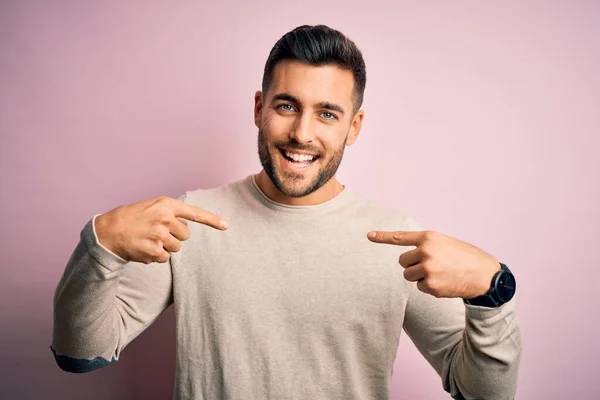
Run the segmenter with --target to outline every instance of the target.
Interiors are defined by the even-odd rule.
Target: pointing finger
[[[407,246],[418,246],[422,241],[424,232],[420,231],[372,231],[368,233],[368,237],[372,242],[396,245]]]
[[[216,229],[222,230],[226,230],[229,226],[228,222],[224,219],[201,208],[185,203],[177,202],[174,210],[175,216],[210,226]]]

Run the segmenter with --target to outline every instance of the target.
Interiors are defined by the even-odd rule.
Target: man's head
[[[258,148],[261,164],[275,187],[284,195],[290,197],[301,197],[309,195],[328,182],[335,174],[341,161],[345,146],[353,144],[359,133],[364,113],[361,109],[366,80],[365,64],[361,53],[354,43],[340,32],[324,26],[301,26],[286,34],[274,45],[266,62],[261,90],[255,94],[255,123],[259,129]]]

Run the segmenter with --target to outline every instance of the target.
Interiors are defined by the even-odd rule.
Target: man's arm
[[[51,349],[60,368],[69,372],[88,372],[108,365],[117,361],[123,348],[152,323],[172,302],[172,279],[170,262],[146,264],[126,261],[100,244],[94,229],[95,217],[86,224],[81,233],[81,238],[68,263],[54,295],[54,325]]]
[[[404,329],[415,345],[441,377],[444,389],[456,399],[492,399],[496,400],[513,399],[516,392],[519,366],[521,357],[521,334],[515,311],[515,299],[497,308],[488,308],[464,305],[461,299],[453,298],[436,298],[417,289],[416,284],[412,283],[405,316]]]
[[[392,232],[374,231],[369,233],[368,238],[377,243],[405,246],[416,246],[411,250],[402,252],[399,258],[400,268],[404,268],[404,277],[408,282],[409,290],[404,323],[404,329],[415,345],[442,378],[443,388],[456,399],[489,399],[498,400],[513,399],[515,395],[522,347],[520,330],[515,311],[516,302],[514,298],[498,308],[488,308],[463,304],[463,298],[470,299],[488,292],[493,276],[500,268],[499,262],[488,253],[471,244],[434,231],[424,231],[418,223],[411,218],[404,220],[405,230]]]
[[[190,235],[187,221],[203,224],[219,230],[227,230],[227,221],[198,207],[186,204],[183,196],[178,200],[167,197],[152,198],[129,205],[118,207],[89,221],[81,232],[81,240],[72,255],[55,293],[54,304],[54,327],[52,348],[58,364],[62,369],[72,372],[87,372],[117,361],[123,348],[153,322],[172,302],[172,277],[171,262]]]

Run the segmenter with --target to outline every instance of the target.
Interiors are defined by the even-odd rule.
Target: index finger
[[[370,241],[377,243],[382,243],[395,245],[408,246],[419,246],[423,239],[423,232],[419,231],[372,231],[367,234]]]
[[[174,207],[175,216],[177,217],[196,222],[221,230],[226,230],[229,226],[228,222],[224,219],[199,207],[189,204],[176,201]]]

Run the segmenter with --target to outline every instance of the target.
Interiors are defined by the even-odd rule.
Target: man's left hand
[[[416,248],[402,253],[399,258],[399,263],[404,269],[404,277],[409,281],[417,282],[418,289],[436,297],[458,297],[467,299],[483,295],[489,290],[494,274],[501,269],[500,264],[494,257],[482,250],[468,243],[435,231],[375,231],[369,232],[368,237],[372,242],[404,246],[416,246]]]

